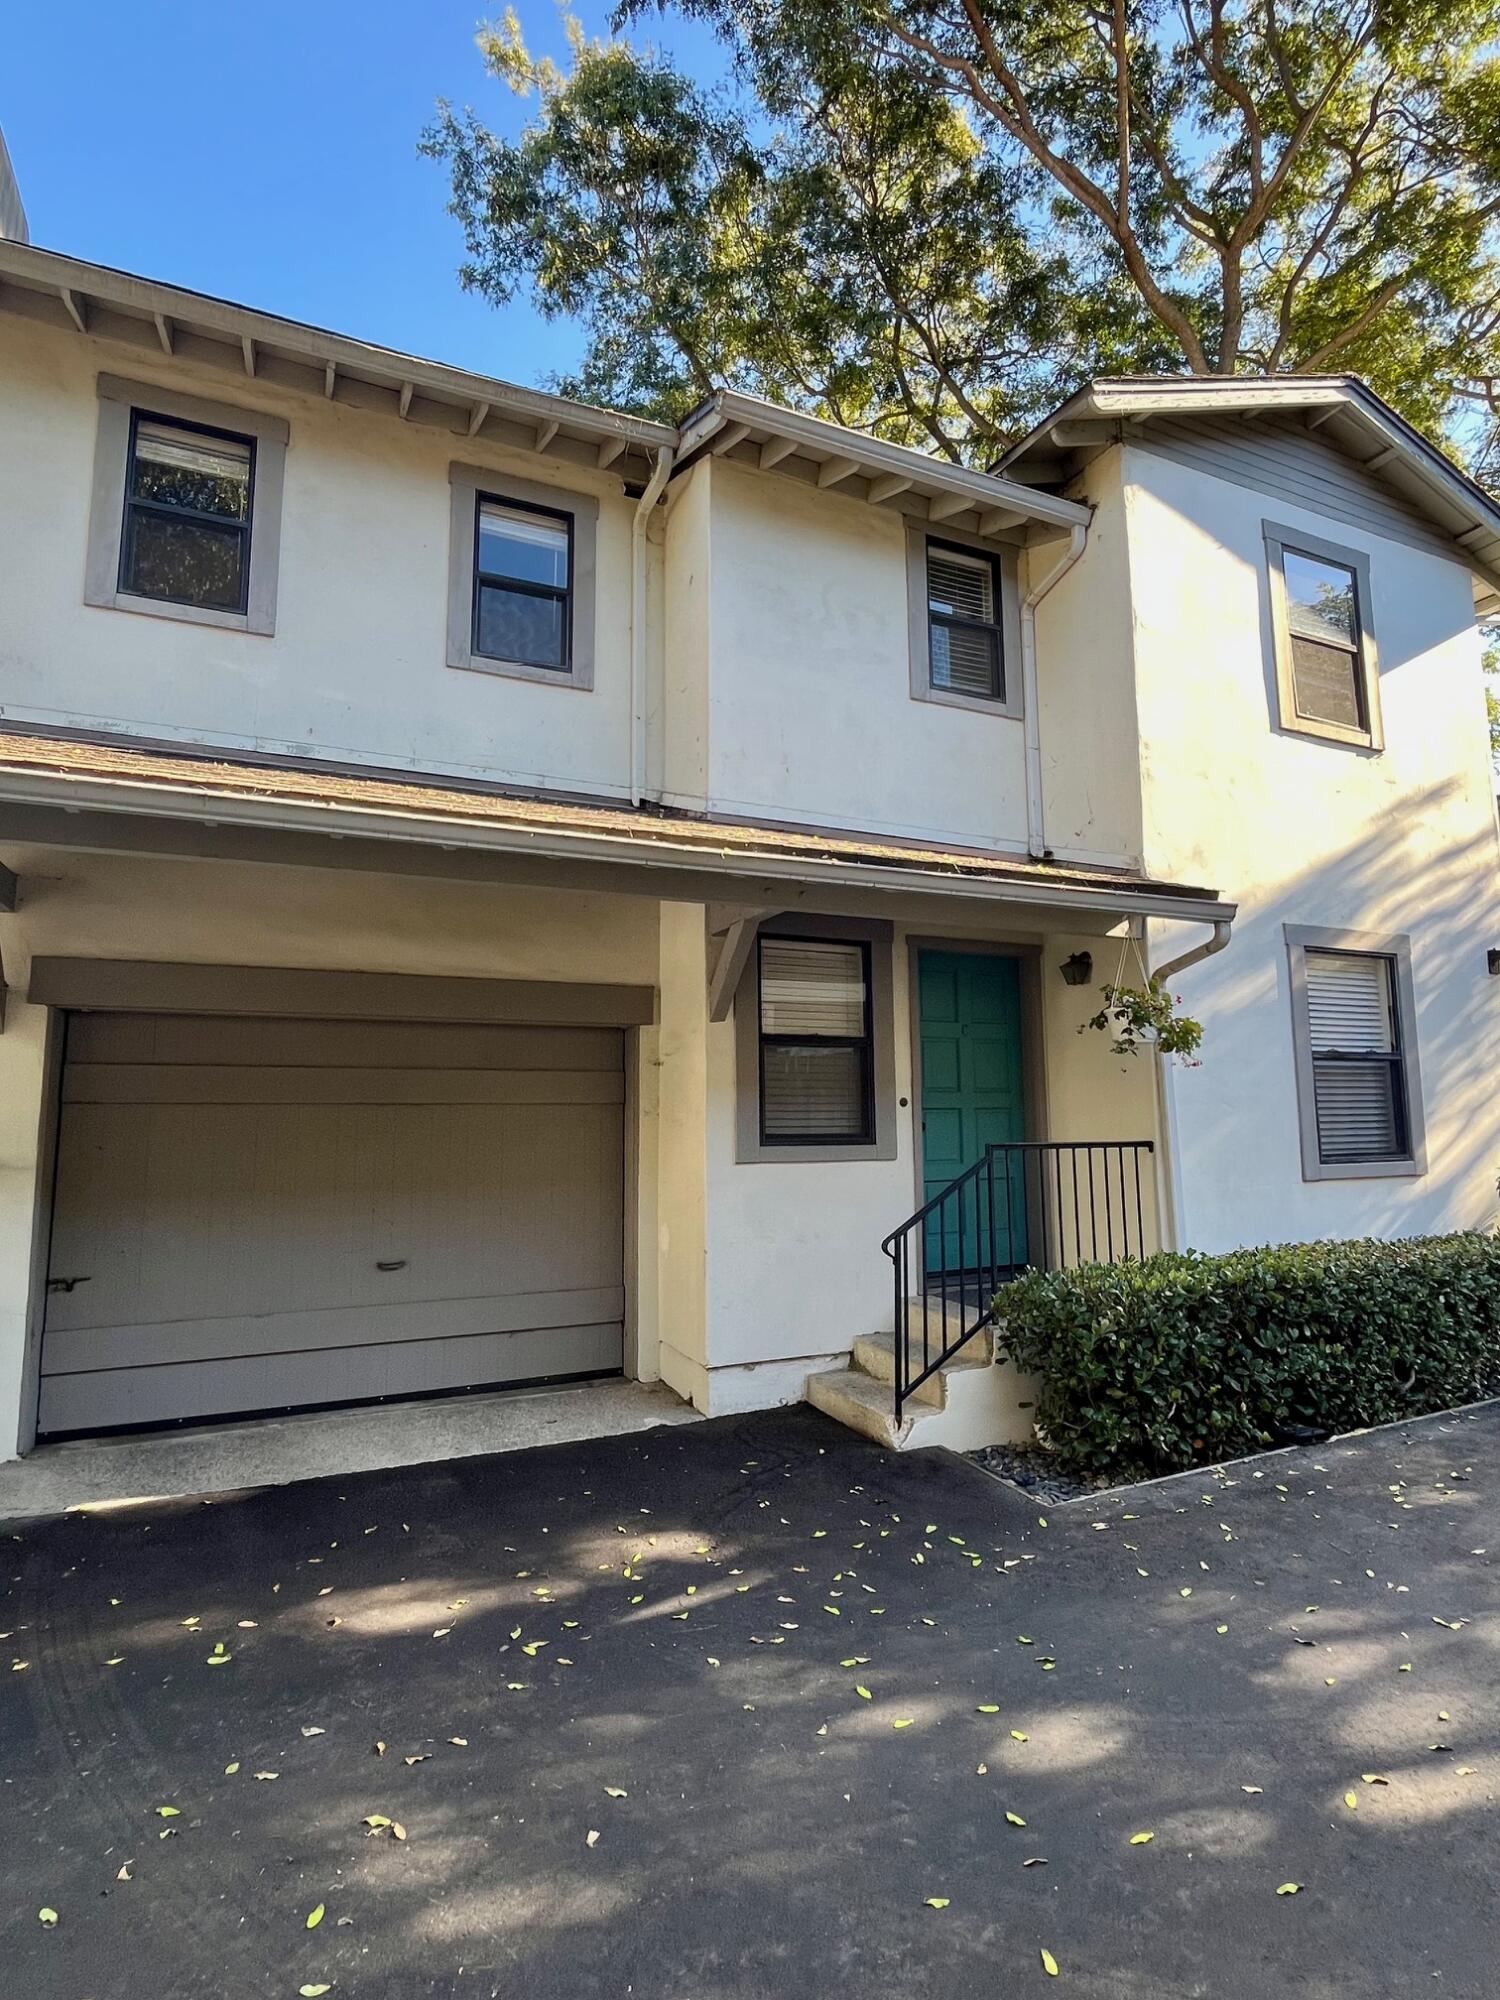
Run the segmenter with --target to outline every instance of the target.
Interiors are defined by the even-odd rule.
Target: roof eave
[[[118,339],[122,326],[89,324],[106,316],[140,328],[139,346],[158,363],[175,358],[181,337],[196,335],[239,352],[244,374],[255,374],[257,356],[300,362],[317,371],[324,395],[332,399],[343,382],[391,390],[396,408],[408,414],[414,395],[452,407],[467,435],[475,436],[491,413],[543,432],[547,427],[592,440],[619,456],[616,446],[648,453],[676,445],[677,432],[670,426],[589,405],[388,348],[336,332],[25,244],[0,240],[0,290],[35,291],[56,300],[76,329]]]
[[[929,518],[957,522],[970,511],[978,517],[981,533],[1000,534],[1017,529],[1059,530],[1088,525],[1090,510],[1083,504],[1036,491],[1013,480],[947,463],[921,451],[866,436],[763,399],[719,389],[687,416],[679,433],[679,463],[686,463],[706,452],[763,470],[797,471],[820,488],[862,497],[879,506],[927,501]]]
[[[1354,376],[1267,379],[1197,378],[1161,382],[1099,379],[1079,390],[996,462],[1002,473],[1029,460],[1042,467],[1088,445],[1080,426],[1142,423],[1154,416],[1192,414],[1211,407],[1215,412],[1248,415],[1269,411],[1328,412],[1336,423],[1347,419],[1374,446],[1367,458],[1351,457],[1351,463],[1389,480],[1393,468],[1421,489],[1429,519],[1453,541],[1454,559],[1467,563],[1476,578],[1476,604],[1482,616],[1500,606],[1500,506],[1419,432]]]
[[[554,860],[591,861],[736,879],[921,893],[1053,910],[1211,922],[1232,921],[1237,907],[1212,895],[1126,880],[1116,885],[1049,880],[1040,874],[993,874],[871,862],[840,857],[808,858],[757,846],[740,851],[652,833],[635,837],[580,826],[505,825],[460,815],[437,817],[362,804],[277,798],[171,783],[0,769],[0,801],[14,805],[65,806],[68,810],[273,830]]]

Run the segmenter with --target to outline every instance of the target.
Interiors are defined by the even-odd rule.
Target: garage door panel
[[[123,1033],[116,1044],[130,1061],[68,1066],[60,1132],[51,1277],[82,1281],[49,1294],[42,1374],[123,1377],[134,1367],[173,1367],[179,1392],[197,1369],[257,1354],[290,1358],[303,1343],[325,1350],[412,1343],[430,1356],[437,1340],[619,1321],[623,1314],[623,1077],[618,1069],[373,1070],[366,1066],[140,1065],[140,1039]],[[559,1030],[529,1052],[557,1064],[559,1036],[621,1051],[619,1034]],[[501,1030],[489,1053],[508,1066],[521,1030]],[[368,1393],[354,1386],[319,1399]]]
[[[270,1321],[260,1316],[82,1327],[49,1333],[48,1373],[70,1374],[295,1352],[304,1349],[363,1346],[576,1326],[622,1320],[624,1307],[623,1288],[614,1287],[386,1304],[377,1308],[343,1307],[283,1314]]]
[[[41,1387],[39,1430],[52,1433],[171,1421],[184,1415],[211,1417],[253,1410],[420,1394],[490,1383],[514,1383],[599,1374],[619,1369],[622,1325],[616,1320],[595,1325],[534,1329],[356,1347],[342,1345],[303,1352],[44,1376]]]
[[[507,1106],[162,1106],[68,1106],[59,1155],[69,1171],[58,1208],[67,1228],[52,1257],[54,1274],[85,1279],[50,1303],[49,1329],[328,1309],[605,1284],[620,1274],[622,1120],[618,1106],[551,1106],[541,1115]]]
[[[64,1088],[64,1102],[150,1104],[367,1103],[492,1104],[621,1103],[624,1096],[624,1077],[617,1071],[492,1070],[436,1069],[405,1071],[295,1067],[118,1065],[70,1065]]]
[[[620,1071],[623,1060],[623,1036],[619,1029],[524,1027],[447,1024],[99,1013],[70,1015],[68,1056],[71,1065],[142,1063],[165,1066],[184,1065],[411,1068],[528,1069]]]

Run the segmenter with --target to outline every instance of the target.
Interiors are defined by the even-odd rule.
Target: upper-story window
[[[1000,623],[1000,585],[997,560],[991,556],[929,539],[926,554],[929,637],[929,673],[932,687],[990,701],[1004,699],[1005,669]]]
[[[570,661],[571,617],[571,516],[480,496],[477,509],[473,650],[486,658],[566,672]]]
[[[511,479],[483,467],[451,465],[448,665],[583,690],[593,686],[595,635],[595,575],[599,502],[595,499],[531,481]]]
[[[911,631],[911,693],[915,698],[1012,717],[1021,714],[1015,548],[990,546],[974,538],[933,535],[914,523],[908,525],[908,589]]]
[[[224,611],[244,612],[249,579],[254,440],[223,431],[172,423],[133,410],[119,576],[119,590],[135,595]]]
[[[90,604],[268,635],[275,627],[281,505],[289,428],[284,419],[109,376],[98,377],[100,408],[84,599]]]
[[[1368,748],[1381,748],[1377,674],[1370,606],[1369,564],[1363,554],[1268,524],[1266,538],[1281,727],[1285,730]]]

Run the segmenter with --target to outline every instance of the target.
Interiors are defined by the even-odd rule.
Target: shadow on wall
[[[1495,829],[1489,822],[1436,851],[1414,839],[1411,828],[1444,823],[1462,787],[1447,780],[1402,800],[1400,814],[1366,827],[1342,847],[1276,884],[1236,923],[1228,950],[1171,983],[1206,1027],[1202,1066],[1174,1078],[1190,1238],[1203,1248],[1353,1235],[1397,1236],[1494,1222],[1500,1159],[1500,982],[1487,974],[1486,949],[1495,944],[1500,865]],[[1416,1007],[1416,1066],[1426,1127],[1427,1172],[1424,1176],[1302,1182],[1289,965],[1283,926],[1304,924],[1410,936]],[[1194,1210],[1216,1224],[1209,1230],[1194,1223]]]

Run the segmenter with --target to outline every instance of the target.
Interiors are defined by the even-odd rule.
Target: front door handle
[[[404,1258],[390,1260],[377,1260],[376,1269],[382,1272],[394,1272],[406,1267],[408,1260]]]
[[[50,1278],[47,1282],[47,1291],[52,1292],[70,1293],[79,1285],[92,1281],[89,1274],[64,1278]]]

